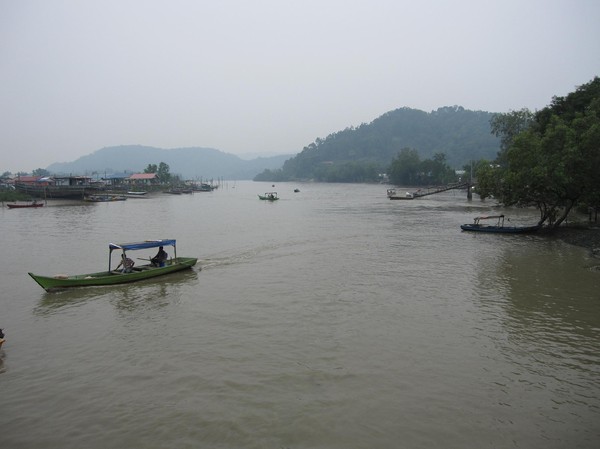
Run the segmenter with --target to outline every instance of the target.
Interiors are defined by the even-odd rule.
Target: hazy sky
[[[71,161],[108,145],[138,144],[168,148],[193,146],[210,147],[229,153],[296,153],[319,137],[370,121],[388,111],[405,106],[429,112],[443,106],[459,105],[468,109],[501,112],[526,108],[534,110],[547,106],[554,95],[563,96],[600,74],[600,1],[596,0],[246,0],[0,0],[0,171],[30,171],[57,162]]]

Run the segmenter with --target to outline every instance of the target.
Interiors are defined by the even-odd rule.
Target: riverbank
[[[553,236],[567,243],[588,249],[589,249],[594,257],[600,258],[600,226],[594,225],[570,225],[568,226],[562,227],[552,232]]]

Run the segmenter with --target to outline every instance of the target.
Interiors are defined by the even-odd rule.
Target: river
[[[451,191],[410,201],[389,201],[382,185],[227,182],[214,192],[178,196],[162,194],[119,202],[89,204],[57,200],[40,209],[1,210],[3,258],[0,262],[0,325],[7,337],[0,353],[0,447],[8,449],[200,448],[344,449],[361,448],[596,448],[600,442],[600,272],[593,269],[599,264],[585,249],[536,235],[485,235],[462,232],[459,227],[479,215],[499,212],[492,202],[467,201],[465,192]],[[195,269],[133,284],[46,293],[26,274],[90,273],[107,267],[108,243],[177,238],[177,255],[200,258]],[[536,222],[536,211],[504,210],[517,225]],[[277,190],[281,199],[275,202],[259,201],[257,194]]]

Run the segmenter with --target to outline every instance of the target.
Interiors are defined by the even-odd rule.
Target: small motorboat
[[[267,192],[263,195],[258,195],[258,196],[260,200],[275,201],[279,199],[277,192]]]

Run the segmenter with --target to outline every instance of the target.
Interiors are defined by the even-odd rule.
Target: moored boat
[[[277,192],[267,192],[263,195],[258,195],[258,196],[260,200],[275,201],[279,199]]]
[[[33,181],[25,178],[19,178],[15,183],[16,190],[29,195],[33,197],[42,198],[83,199],[85,195],[98,193],[104,190],[102,186],[92,182],[91,178],[84,176],[68,176],[56,177],[50,177],[36,178]]]
[[[91,195],[86,197],[85,196],[84,201],[93,202],[104,202],[123,201],[127,200],[127,197],[122,195]]]
[[[406,192],[405,195],[401,195],[397,194],[396,189],[390,188],[392,189],[387,189],[387,195],[390,200],[410,200],[414,199],[414,195],[410,192]]]
[[[19,203],[7,203],[7,207],[11,209],[18,208],[37,208],[42,207],[45,205],[44,204],[40,202],[34,201],[30,203],[21,204]]]
[[[474,223],[460,225],[461,229],[465,231],[483,232],[492,233],[506,233],[510,234],[521,233],[529,233],[534,232],[540,229],[540,225],[526,226],[515,226],[505,225],[505,216],[503,215],[487,216],[483,216],[475,217]],[[481,220],[498,220],[493,225],[482,223]]]
[[[121,244],[109,243],[109,262],[107,271],[75,275],[64,275],[44,276],[28,273],[45,291],[77,287],[111,285],[134,282],[172,273],[193,267],[197,262],[197,258],[183,257],[178,257],[176,250],[176,239],[163,239]],[[112,253],[116,250],[121,252],[123,260],[127,258],[126,251],[133,251],[163,247],[169,246],[173,248],[174,256],[158,266],[150,263],[139,266],[133,266],[126,270],[113,269],[111,265]],[[150,261],[150,257],[142,260]]]

